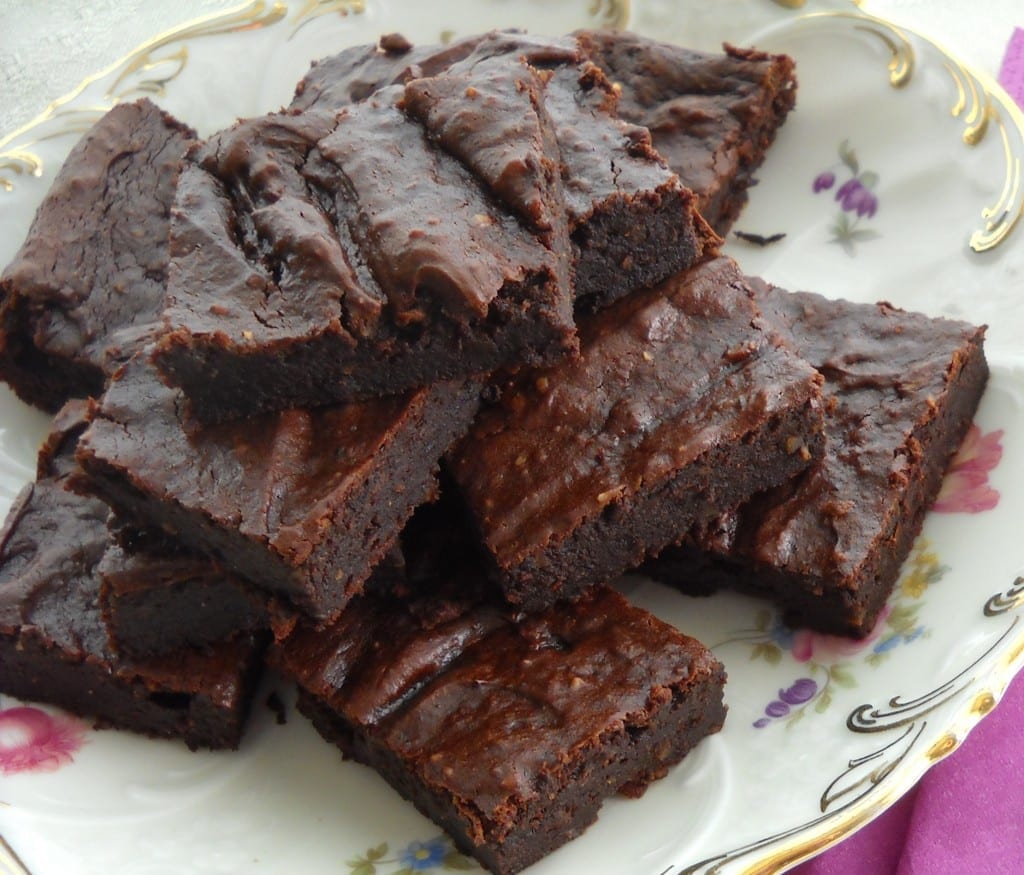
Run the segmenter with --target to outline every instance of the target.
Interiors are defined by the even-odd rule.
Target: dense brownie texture
[[[636,293],[580,322],[581,358],[556,367],[523,372],[502,392],[499,402],[482,410],[469,434],[448,455],[449,466],[494,563],[494,571],[509,600],[528,609],[541,609],[555,599],[573,597],[590,584],[606,582],[677,539],[680,519],[702,523],[765,488],[788,480],[821,453],[820,376],[793,352],[773,338],[757,311],[752,289],[732,260],[721,256],[646,292]]]
[[[501,367],[554,361],[576,349],[569,271],[566,217],[561,202],[557,149],[542,99],[544,79],[523,62],[477,65],[470,71],[425,84],[414,93],[399,85],[338,113],[282,113],[245,121],[204,143],[182,174],[172,220],[170,273],[165,316],[169,329],[156,354],[168,381],[185,389],[194,415],[207,423],[295,405],[308,406],[397,393],[441,379],[462,378]],[[472,170],[438,146],[434,139],[460,139],[472,130],[477,161]],[[422,123],[402,107],[415,105]]]
[[[600,69],[586,59],[573,37],[539,37],[507,31],[479,35],[445,46],[413,46],[395,34],[384,38],[378,46],[356,46],[315,64],[299,86],[291,107],[302,110],[328,111],[362,99],[391,83],[407,83],[407,108],[417,114],[416,94],[433,89],[436,82],[450,83],[480,67],[522,58],[548,78],[543,103],[555,127],[573,250],[574,296],[591,307],[604,305],[634,289],[650,286],[691,265],[703,253],[719,243],[694,208],[694,198],[652,148],[647,130],[616,117],[616,93]],[[477,151],[471,137],[439,138],[441,145],[469,166],[475,165]]]
[[[532,616],[518,614],[473,594],[474,580],[461,579],[449,594],[433,589],[402,599],[361,598],[353,602],[334,625],[319,631],[302,624],[275,652],[274,662],[300,686],[298,705],[325,738],[337,744],[346,756],[368,764],[450,834],[459,848],[495,873],[516,873],[584,831],[596,818],[603,799],[620,791],[636,796],[724,721],[723,668],[707,649],[603,587],[593,589],[569,611],[558,607]]]
[[[125,366],[92,412],[93,422],[80,441],[79,457],[89,479],[84,485],[108,501],[122,519],[167,531],[187,548],[207,555],[272,595],[281,596],[297,608],[324,619],[338,611],[360,589],[373,568],[388,552],[414,508],[435,493],[437,462],[452,442],[466,430],[479,403],[479,386],[472,382],[441,383],[401,396],[354,404],[308,410],[296,408],[256,419],[197,428],[182,416],[182,393],[164,386],[143,354]]]
[[[575,33],[585,53],[606,72],[619,91],[618,114],[624,119],[649,129],[655,148],[698,198],[699,210],[720,235],[725,235],[745,203],[753,176],[796,100],[795,64],[790,57],[726,46],[723,54],[703,53],[621,31],[583,31]]]
[[[0,279],[0,376],[26,402],[53,412],[71,397],[99,396],[108,375],[157,329],[163,307],[168,255],[169,216],[179,170],[194,133],[145,99],[111,109],[84,137],[71,152],[36,215],[25,242]]]
[[[946,465],[968,430],[989,374],[983,348],[984,328],[902,311],[885,304],[870,305],[828,300],[812,293],[789,293],[754,280],[766,318],[779,325],[799,350],[825,376],[827,450],[823,460],[795,480],[760,496],[703,528],[694,530],[686,546],[665,551],[650,568],[656,577],[694,592],[731,584],[771,598],[786,610],[787,623],[824,632],[855,637],[867,636],[890,595],[927,510],[937,494]]]
[[[100,723],[152,735],[182,738],[191,747],[232,748],[238,744],[261,662],[259,641],[242,634],[207,650],[181,650],[158,659],[132,660],[112,651],[98,603],[100,580],[96,567],[110,544],[106,521],[110,510],[100,501],[70,492],[65,486],[74,469],[72,451],[77,428],[65,431],[68,422],[82,421],[76,416],[56,423],[55,434],[44,447],[40,460],[41,478],[25,487],[15,502],[0,534],[0,690],[20,698],[51,703],[79,714],[97,717]]]
[[[134,657],[145,658],[187,647],[207,648],[238,632],[256,633],[270,628],[273,611],[266,597],[206,557],[183,550],[174,540],[159,532],[145,532],[132,535],[133,549],[128,550],[114,537],[96,567],[100,580],[99,603],[112,647],[119,653]]]

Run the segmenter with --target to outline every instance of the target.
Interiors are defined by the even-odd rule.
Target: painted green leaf
[[[350,875],[376,875],[377,868],[373,863],[363,860],[357,863],[357,861],[348,861],[348,865],[352,868],[350,870]]]
[[[852,241],[847,237],[834,236],[831,241],[839,244],[847,255],[853,257],[856,253]]]
[[[873,189],[879,182],[879,177],[877,173],[870,171],[866,171],[860,175],[860,181],[863,186],[869,189]]]
[[[917,617],[918,605],[898,604],[894,606],[887,619],[887,625],[895,631],[900,634],[906,635],[913,631],[917,624]]]
[[[845,212],[841,212],[838,216],[831,229],[834,235],[838,238],[845,239],[849,234],[851,229],[849,216]]]
[[[853,175],[857,176],[859,172],[859,163],[854,149],[849,144],[849,140],[843,140],[839,147],[838,151],[840,159],[850,170]]]
[[[879,238],[882,235],[877,231],[872,229],[862,228],[851,228],[848,232],[848,237],[853,240],[860,241],[865,241]]]
[[[771,643],[762,642],[755,645],[751,654],[751,660],[755,660],[760,658],[773,665],[779,663],[782,655],[780,649],[775,644]]]
[[[471,859],[452,849],[445,857],[443,861],[444,868],[450,870],[465,871],[474,868],[475,864]]]
[[[373,848],[369,849],[366,853],[367,859],[373,861],[379,860],[384,857],[388,850],[388,842],[382,842],[382,843]]]
[[[845,665],[835,665],[830,668],[829,675],[832,681],[845,688],[853,688],[858,685],[854,676]]]
[[[831,692],[826,688],[819,697],[815,705],[815,711],[820,714],[825,712],[831,704],[832,700]]]

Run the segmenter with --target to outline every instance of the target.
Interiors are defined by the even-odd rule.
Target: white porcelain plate
[[[731,594],[693,601],[642,579],[623,580],[622,587],[640,603],[712,646],[729,671],[727,726],[637,801],[611,800],[587,834],[534,867],[537,875],[774,871],[822,849],[888,807],[992,709],[1024,659],[1024,552],[1019,521],[1023,518],[1024,426],[1024,360],[1016,350],[1024,330],[1021,210],[1024,121],[997,87],[973,74],[935,44],[837,2],[793,10],[767,0],[708,3],[506,0],[403,3],[393,0],[249,5],[163,35],[52,106],[33,124],[0,142],[0,264],[12,257],[60,161],[79,134],[116,100],[148,94],[203,133],[284,103],[311,58],[399,29],[419,43],[511,24],[547,33],[625,21],[642,32],[708,49],[726,40],[794,54],[801,77],[799,105],[774,147],[737,230],[782,240],[764,247],[733,238],[727,247],[748,271],[782,284],[865,301],[885,299],[906,307],[988,323],[992,378],[972,432],[912,553],[886,615],[870,640],[856,645],[785,628],[769,606]],[[292,708],[286,688],[287,722],[281,726],[265,702],[272,680],[255,703],[251,729],[238,753],[191,753],[182,746],[92,728],[56,712],[0,698],[0,872],[28,870],[34,875],[283,872],[317,875],[390,875],[472,868],[426,821],[367,769],[343,761]],[[5,394],[0,398],[0,511],[30,476],[45,420]]]

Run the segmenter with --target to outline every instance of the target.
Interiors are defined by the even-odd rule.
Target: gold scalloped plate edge
[[[899,777],[898,783],[879,781],[875,789],[830,815],[825,815],[809,824],[798,825],[777,836],[770,836],[743,847],[725,851],[694,864],[666,869],[664,875],[718,875],[726,871],[752,875],[769,875],[787,870],[818,855],[839,843],[886,811],[914,787],[930,768],[959,749],[972,731],[997,706],[1016,675],[1024,669],[1024,629],[1018,630],[1010,645],[1003,642],[1019,623],[1016,616],[1008,629],[974,665],[980,663],[986,655],[1003,656],[992,669],[985,685],[972,691],[958,707],[956,714],[945,723],[942,734],[926,747],[917,750],[912,758],[901,757],[898,770],[889,771],[884,778]],[[915,735],[911,745],[924,733],[923,725]],[[1023,578],[1018,578],[1014,585],[1020,585]]]
[[[1005,172],[997,200],[979,210],[983,226],[970,235],[969,246],[976,253],[988,252],[1002,244],[1018,226],[1024,214],[1024,111],[993,76],[963,61],[945,45],[914,28],[863,11],[859,0],[849,0],[852,8],[807,11],[805,2],[790,3],[772,0],[776,5],[798,13],[772,23],[768,28],[753,36],[752,42],[765,33],[775,33],[794,24],[818,21],[847,20],[856,26],[880,28],[873,33],[886,42],[893,55],[889,65],[890,83],[894,88],[903,87],[914,74],[914,50],[908,35],[924,44],[941,57],[957,91],[958,97],[951,109],[951,115],[964,123],[962,139],[967,147],[976,146],[995,128],[1001,140]]]
[[[0,834],[0,875],[31,875],[20,860],[17,855],[4,838]]]

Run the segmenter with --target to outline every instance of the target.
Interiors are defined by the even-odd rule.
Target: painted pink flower
[[[77,720],[61,715],[52,715],[33,707],[17,707],[0,710],[0,773],[11,774],[26,771],[52,771],[73,760],[73,755],[83,746],[85,735],[84,727]]]
[[[873,644],[881,635],[885,626],[885,621],[891,609],[887,604],[882,610],[871,633],[863,639],[853,639],[814,632],[806,629],[798,629],[793,632],[791,647],[791,654],[799,662],[807,662],[813,660],[820,663],[832,663],[840,661],[845,658],[854,656]]]
[[[936,501],[932,510],[945,513],[956,512],[977,513],[993,509],[998,503],[1001,494],[988,483],[989,474],[1000,462],[1003,450],[1001,442],[1003,430],[996,430],[984,435],[976,425],[972,425],[949,468]]]

